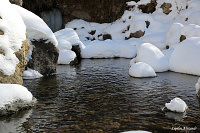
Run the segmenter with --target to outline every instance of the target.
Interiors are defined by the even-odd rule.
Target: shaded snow
[[[38,71],[30,69],[29,67],[28,69],[24,71],[22,76],[24,80],[25,79],[34,79],[43,77],[43,75],[38,72]]]
[[[200,93],[200,79],[199,77],[198,81],[195,86],[196,90],[196,93],[198,97]]]

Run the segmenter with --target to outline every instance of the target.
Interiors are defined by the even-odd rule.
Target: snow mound
[[[198,81],[195,86],[196,90],[196,93],[198,97],[200,93],[200,79],[199,77]]]
[[[119,57],[128,58],[132,58],[136,56],[136,46],[131,43],[128,41],[123,41],[119,40],[113,41],[115,40],[111,40],[99,41],[98,40],[94,41],[88,42],[90,43],[86,45],[86,48],[82,49],[81,54],[83,59],[84,58],[110,58]]]
[[[46,40],[46,44],[47,43],[51,42],[52,43],[56,46],[57,46],[57,41],[55,36],[51,30],[47,25],[40,17],[29,11],[17,5],[13,4],[12,6],[21,16],[25,24],[27,29],[26,29],[28,33],[28,36],[29,40],[33,41],[36,40],[38,41],[42,39],[42,40]]]
[[[22,74],[23,79],[34,79],[43,77],[43,75],[38,72],[38,71],[30,69],[29,67],[27,70],[23,72],[23,76]]]
[[[174,99],[169,102],[171,103],[166,103],[165,105],[167,109],[174,112],[178,112],[182,113],[185,112],[188,107],[184,101],[182,99],[178,98],[174,98]]]
[[[142,77],[155,77],[156,75],[156,74],[154,70],[151,66],[147,64],[142,62],[138,62],[138,63],[132,65],[130,69],[129,70],[129,75],[133,77],[139,77],[137,78]]]
[[[82,49],[85,48],[84,44],[81,42],[77,34],[74,30],[69,28],[65,28],[65,29],[58,31],[54,33],[58,41],[59,56],[58,60],[58,64],[70,64],[71,61],[75,61],[73,60],[77,57],[76,56],[75,52],[71,51],[72,47],[72,46],[76,45],[80,45],[78,46]]]
[[[28,90],[28,89],[20,85],[14,84],[0,84],[0,91],[1,89],[0,98],[0,109],[2,110],[6,105],[11,104],[17,101],[21,101],[28,102],[26,103],[32,102],[33,98],[32,94]]]
[[[59,51],[59,55],[58,62],[56,63],[61,64],[70,64],[70,62],[74,61],[74,60],[76,57],[76,53],[70,50],[61,50]]]
[[[183,73],[195,75],[200,75],[200,61],[199,63],[200,55],[200,37],[192,37],[182,42],[178,45],[175,47],[174,51],[171,56],[170,61],[170,70],[173,71],[181,73]]]
[[[138,48],[137,53],[136,61],[138,62],[142,62],[146,63],[152,67],[155,71],[156,72],[163,72],[168,71],[169,67],[169,62],[167,58],[165,56],[158,48],[153,45],[149,43],[145,43],[143,44]]]
[[[4,54],[0,54],[0,63],[1,61],[0,68],[0,72],[1,72],[5,75],[12,75],[15,71],[16,66],[19,62],[18,58],[16,57],[15,52],[16,52],[20,49],[22,45],[22,40],[23,42],[26,38],[26,28],[24,23],[22,19],[18,13],[16,13],[15,9],[14,11],[11,4],[8,1],[2,0],[0,2],[0,33],[1,31],[0,38],[0,51]]]

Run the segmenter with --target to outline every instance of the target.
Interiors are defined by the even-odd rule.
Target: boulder
[[[163,11],[163,13],[167,14],[168,15],[172,10],[169,9],[172,7],[171,3],[163,3],[161,6],[161,7]]]
[[[144,36],[145,32],[146,31],[142,31],[140,30],[138,31],[134,32],[136,33],[131,33],[129,38],[139,38],[143,36]]]
[[[107,40],[108,39],[112,40],[112,36],[109,34],[104,34],[103,36],[103,40]]]
[[[59,52],[55,45],[50,42],[46,43],[46,40],[40,40],[38,41],[34,40],[36,41],[31,41],[32,45],[33,45],[33,49],[32,53],[31,58],[28,63],[27,67],[37,71],[43,75],[49,75],[56,72],[56,66],[59,54]]]
[[[19,59],[19,62],[16,67],[15,73],[11,75],[7,76],[8,75],[2,75],[4,74],[0,72],[0,83],[15,84],[23,84],[23,81],[22,76],[23,72],[25,69],[26,63],[27,65],[26,57],[28,53],[29,49],[29,42],[27,38],[25,41],[24,40],[21,48],[18,52],[15,53],[17,58]],[[0,51],[0,54],[3,54],[3,51]]]

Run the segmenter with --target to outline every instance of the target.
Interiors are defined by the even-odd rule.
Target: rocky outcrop
[[[38,41],[33,41],[31,42],[34,47],[33,49],[31,58],[29,62],[28,63],[27,67],[37,71],[43,75],[49,75],[56,72],[56,66],[59,54],[59,53],[58,49],[50,42],[48,43],[47,44],[45,40],[40,40]]]
[[[22,84],[23,82],[22,76],[24,69],[25,71],[25,67],[27,64],[26,57],[28,53],[29,49],[29,42],[27,38],[25,41],[24,40],[21,48],[18,52],[15,53],[17,58],[19,59],[19,63],[17,64],[16,69],[14,74],[8,76],[3,74],[3,73],[0,72],[0,83],[16,84]],[[2,50],[1,52],[0,50],[0,54],[3,54]]]

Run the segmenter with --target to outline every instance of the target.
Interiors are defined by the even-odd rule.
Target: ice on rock
[[[174,98],[174,99],[169,102],[171,103],[166,103],[165,106],[168,110],[175,112],[180,112],[181,113],[185,112],[188,107],[187,105],[182,99],[178,98]]]
[[[153,45],[149,43],[143,43],[145,44],[140,44],[142,45],[138,48],[137,53],[136,61],[138,62],[142,62],[146,63],[152,67],[155,71],[156,72],[163,72],[168,71],[169,67],[169,63],[167,58],[165,56],[158,48]]]
[[[38,71],[30,69],[29,67],[28,69],[24,71],[22,76],[24,80],[25,79],[34,79],[43,77],[43,75],[38,72]]]
[[[153,68],[149,65],[143,62],[137,62],[139,63],[132,64],[132,65],[129,70],[129,75],[133,77],[139,77],[137,78],[148,77],[155,77],[156,75],[156,74]]]
[[[195,86],[196,90],[197,97],[198,96],[200,96],[199,93],[200,95],[200,79],[199,77],[198,81]]]
[[[170,60],[170,64],[169,64],[171,72],[172,71],[182,73],[190,74],[195,75],[199,75],[200,77],[200,61],[199,63],[200,55],[200,37],[194,37],[187,39],[176,46],[171,56]]]

